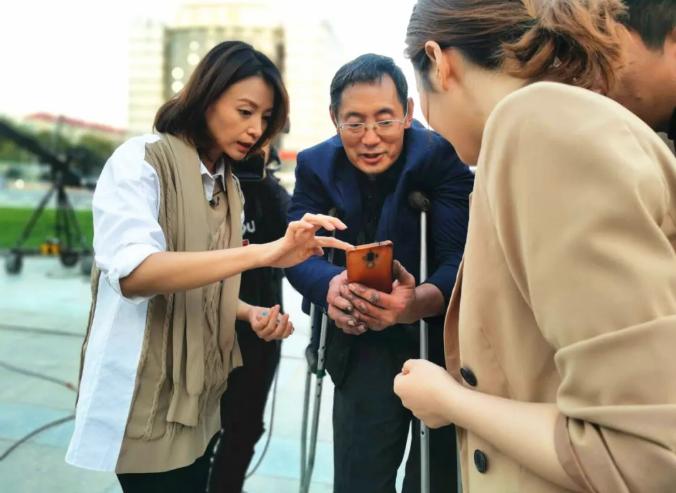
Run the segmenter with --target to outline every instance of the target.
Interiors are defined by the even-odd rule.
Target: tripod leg
[[[62,205],[62,190],[57,187],[57,207],[55,212],[54,233],[54,237],[58,240],[59,252],[62,253],[66,251],[70,251],[71,243],[70,233],[67,226],[67,220]]]
[[[84,251],[89,251],[90,247],[87,242],[84,236],[75,212],[75,211],[64,189],[63,198],[63,209],[65,213],[65,217],[68,222],[69,226],[68,230],[73,232],[77,241],[79,241],[81,249]]]
[[[37,207],[32,214],[22,233],[14,247],[14,250],[20,250],[23,245],[30,236],[33,229],[44,209],[49,200],[50,200],[56,189],[56,186],[54,186],[44,195]]]
[[[60,183],[57,189],[57,218],[55,226],[55,230],[56,236],[62,246],[63,251],[72,252],[74,241],[73,233],[79,233],[79,227],[69,200],[66,193],[65,187]]]
[[[57,206],[55,226],[55,233],[60,245],[60,255],[61,263],[67,267],[71,267],[76,264],[81,254],[90,251],[85,246],[85,241],[83,237],[73,208],[68,198],[64,185],[59,182],[57,190]]]

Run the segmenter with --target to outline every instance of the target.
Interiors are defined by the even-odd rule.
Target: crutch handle
[[[428,197],[421,191],[415,190],[410,193],[408,197],[409,205],[414,209],[420,212],[428,212],[431,207],[431,203]]]

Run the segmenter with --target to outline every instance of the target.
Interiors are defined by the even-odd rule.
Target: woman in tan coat
[[[618,0],[480,0],[418,0],[409,24],[406,49],[416,69],[423,108],[430,125],[452,142],[464,162],[477,165],[466,250],[447,315],[445,333],[446,371],[425,361],[409,360],[395,381],[395,390],[405,405],[432,428],[454,422],[459,427],[464,493],[485,492],[515,493],[576,491],[593,492],[676,492],[676,322],[676,159],[667,147],[637,116],[600,94],[613,84],[613,70],[620,59],[613,19],[624,12]]]

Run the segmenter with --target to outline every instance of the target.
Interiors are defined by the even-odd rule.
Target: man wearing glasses
[[[419,425],[392,391],[392,381],[406,359],[419,357],[418,321],[424,317],[430,320],[430,360],[444,364],[442,337],[443,316],[464,249],[468,217],[468,197],[473,185],[473,175],[459,160],[450,144],[412,119],[413,107],[403,73],[390,58],[368,53],[342,66],[332,80],[330,114],[338,135],[298,154],[295,187],[288,218],[295,221],[308,212],[327,212],[332,209],[349,228],[336,236],[355,245],[387,240],[393,240],[396,278],[391,294],[348,287],[343,252],[337,252],[332,266],[325,258],[315,257],[287,271],[288,280],[304,297],[305,310],[311,302],[327,312],[332,322],[329,327],[326,366],[335,384],[333,414],[334,446],[334,493],[394,493],[397,470],[404,454],[409,429],[414,430],[403,489],[405,493],[420,491]],[[456,478],[455,436],[452,426],[430,433],[431,492],[455,492]],[[430,274],[426,282],[418,285],[420,253],[420,213],[409,206],[408,197],[413,190],[423,192],[430,200],[428,253]],[[309,354],[315,354],[317,336],[314,332]]]

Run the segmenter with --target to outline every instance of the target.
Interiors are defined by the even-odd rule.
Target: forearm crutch
[[[430,208],[430,201],[421,191],[412,191],[409,196],[409,203],[412,208],[420,212],[420,268],[419,283],[421,284],[427,279],[427,214]],[[421,493],[429,493],[430,489],[429,448],[429,436],[427,426],[420,420],[420,449],[421,471]],[[428,360],[428,328],[427,323],[424,319],[420,319],[420,358]]]
[[[321,317],[320,334],[315,375],[315,388],[313,412],[310,436],[309,449],[307,443],[307,421],[309,409],[309,396],[312,373],[312,366],[308,360],[308,370],[306,376],[305,395],[301,436],[301,466],[300,493],[308,493],[315,461],[318,428],[321,405],[321,398],[325,373],[325,354],[328,325],[328,314],[324,311]],[[311,331],[315,320],[316,306],[311,303],[310,314]],[[333,264],[335,249],[330,249],[328,255],[328,263]],[[336,211],[333,207],[329,212],[329,216],[335,216]]]
[[[307,462],[307,428],[309,407],[311,383],[313,371],[312,364],[308,359],[307,364],[307,370],[306,374],[304,395],[302,419],[301,440],[301,456],[300,491],[303,492]],[[315,316],[316,308],[314,304],[311,304],[309,317],[310,319],[310,333],[312,333]]]

